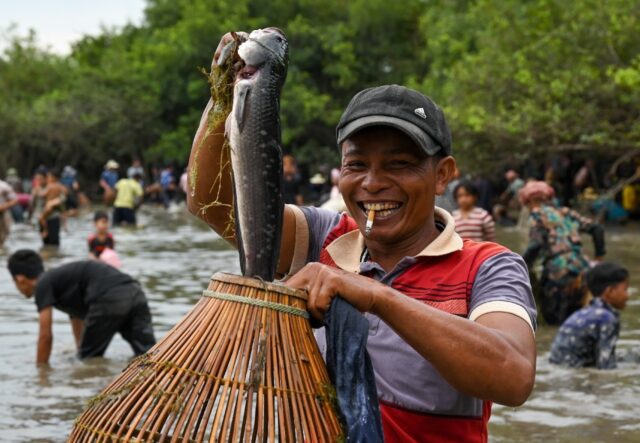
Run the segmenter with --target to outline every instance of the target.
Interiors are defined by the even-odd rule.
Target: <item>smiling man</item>
[[[416,91],[394,85],[364,90],[353,98],[337,126],[337,141],[343,155],[339,187],[349,211],[348,215],[310,207],[285,206],[279,272],[289,276],[288,285],[309,290],[308,309],[320,320],[338,294],[365,314],[369,322],[368,350],[374,367],[385,438],[388,442],[485,442],[492,401],[518,407],[528,398],[534,383],[536,353],[534,335],[536,314],[525,264],[520,257],[498,244],[463,241],[455,232],[452,216],[434,206],[435,196],[443,193],[455,169],[449,130],[442,111],[433,101]],[[220,191],[211,184],[220,171],[222,136],[216,131],[206,132],[209,102],[196,135],[190,160],[191,177],[200,176],[188,198],[189,208],[222,235],[229,219],[230,178],[224,173]],[[219,49],[230,39],[228,35],[222,38]]]

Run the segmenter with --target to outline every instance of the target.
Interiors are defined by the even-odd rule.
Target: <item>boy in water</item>
[[[88,246],[90,255],[94,258],[99,258],[104,250],[108,248],[113,250],[115,248],[115,244],[113,236],[109,231],[109,218],[107,213],[103,211],[96,211],[94,215],[94,220],[95,232],[88,237]]]
[[[40,193],[40,197],[44,198],[44,208],[39,217],[39,221],[41,229],[41,235],[45,244],[59,245],[60,216],[63,214],[63,208],[67,193],[67,189],[59,180],[59,173],[53,169],[47,172],[46,181],[46,187]]]
[[[599,369],[613,369],[617,367],[615,348],[619,334],[620,326],[618,310],[623,310],[628,299],[629,277],[628,271],[621,266],[608,262],[597,265],[586,274],[587,285],[594,298],[589,305],[572,314],[561,326],[553,342],[551,351],[550,362],[571,367],[595,367]]]

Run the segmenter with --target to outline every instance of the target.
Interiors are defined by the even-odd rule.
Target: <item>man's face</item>
[[[604,300],[608,303],[615,308],[619,310],[623,310],[626,306],[629,296],[628,291],[629,285],[629,281],[625,281],[612,286],[608,287],[606,291]]]
[[[37,279],[30,279],[23,275],[17,275],[13,277],[15,285],[19,292],[27,298],[29,298],[33,295]]]
[[[406,134],[393,128],[382,126],[363,130],[350,137],[342,145],[342,165],[339,187],[349,211],[359,225],[360,231],[364,232],[369,209],[375,209],[373,228],[368,238],[378,242],[391,244],[403,241],[420,241],[433,227],[428,227],[428,222],[433,216],[435,195],[443,192],[455,165],[452,158],[448,156],[449,169],[447,174],[442,174],[438,163],[423,153]]]

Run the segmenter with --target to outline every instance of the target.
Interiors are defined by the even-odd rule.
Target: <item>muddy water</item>
[[[26,226],[16,226],[0,257],[0,438],[2,442],[26,441],[53,442],[63,441],[87,399],[95,394],[123,369],[131,355],[129,347],[120,337],[116,337],[104,357],[81,363],[74,358],[74,345],[68,320],[59,312],[54,313],[54,344],[50,368],[37,369],[34,364],[37,329],[35,305],[18,294],[4,266],[9,252],[21,248],[39,246],[40,242],[35,232]],[[640,363],[622,363],[619,370],[605,372],[559,369],[545,362],[555,328],[541,327],[537,334],[539,357],[535,391],[525,406],[516,409],[495,406],[490,428],[491,442],[538,441],[580,442],[584,441],[621,442],[640,442]],[[115,229],[114,233],[123,268],[142,283],[150,301],[157,337],[161,337],[191,308],[213,272],[220,270],[239,273],[237,255],[202,224],[183,212],[169,213],[144,207],[140,217],[143,228],[137,230]],[[69,221],[68,232],[62,235],[62,248],[46,259],[49,266],[86,257],[85,240],[91,229],[91,214],[85,214],[79,219]],[[608,237],[610,255],[632,269],[632,288],[640,287],[640,278],[633,275],[640,262],[640,245],[636,226],[614,229]],[[631,359],[640,354],[640,303],[635,293],[622,317],[622,333],[618,351]],[[501,241],[519,250],[523,241],[522,235],[514,231],[503,231],[498,234]]]
[[[640,438],[640,304],[638,289],[640,285],[640,241],[637,224],[623,227],[607,227],[607,259],[616,261],[628,268],[631,275],[630,300],[621,315],[621,333],[617,353],[623,361],[619,362],[618,369],[610,371],[600,371],[592,369],[568,369],[550,365],[547,361],[550,345],[556,331],[555,327],[541,326],[536,333],[538,353],[536,383],[533,394],[524,406],[516,409],[494,405],[490,429],[491,441],[500,442],[520,441],[525,442],[639,442]],[[500,241],[518,251],[522,251],[526,240],[521,232],[504,230],[498,233]],[[593,257],[590,239],[584,238],[588,251]]]

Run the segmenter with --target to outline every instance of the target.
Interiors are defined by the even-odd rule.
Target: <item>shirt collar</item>
[[[593,297],[593,298],[590,303],[590,305],[595,307],[598,308],[603,308],[608,310],[617,315],[618,311],[611,306],[611,305],[606,302],[600,297]]]
[[[360,269],[360,258],[365,247],[363,234],[358,230],[354,230],[339,237],[327,246],[326,250],[338,267],[349,272],[357,273]],[[445,226],[444,228],[436,238],[419,253],[414,257],[443,256],[463,249],[463,242],[461,238],[455,231],[455,223],[452,216],[446,211],[435,206],[435,219]]]

